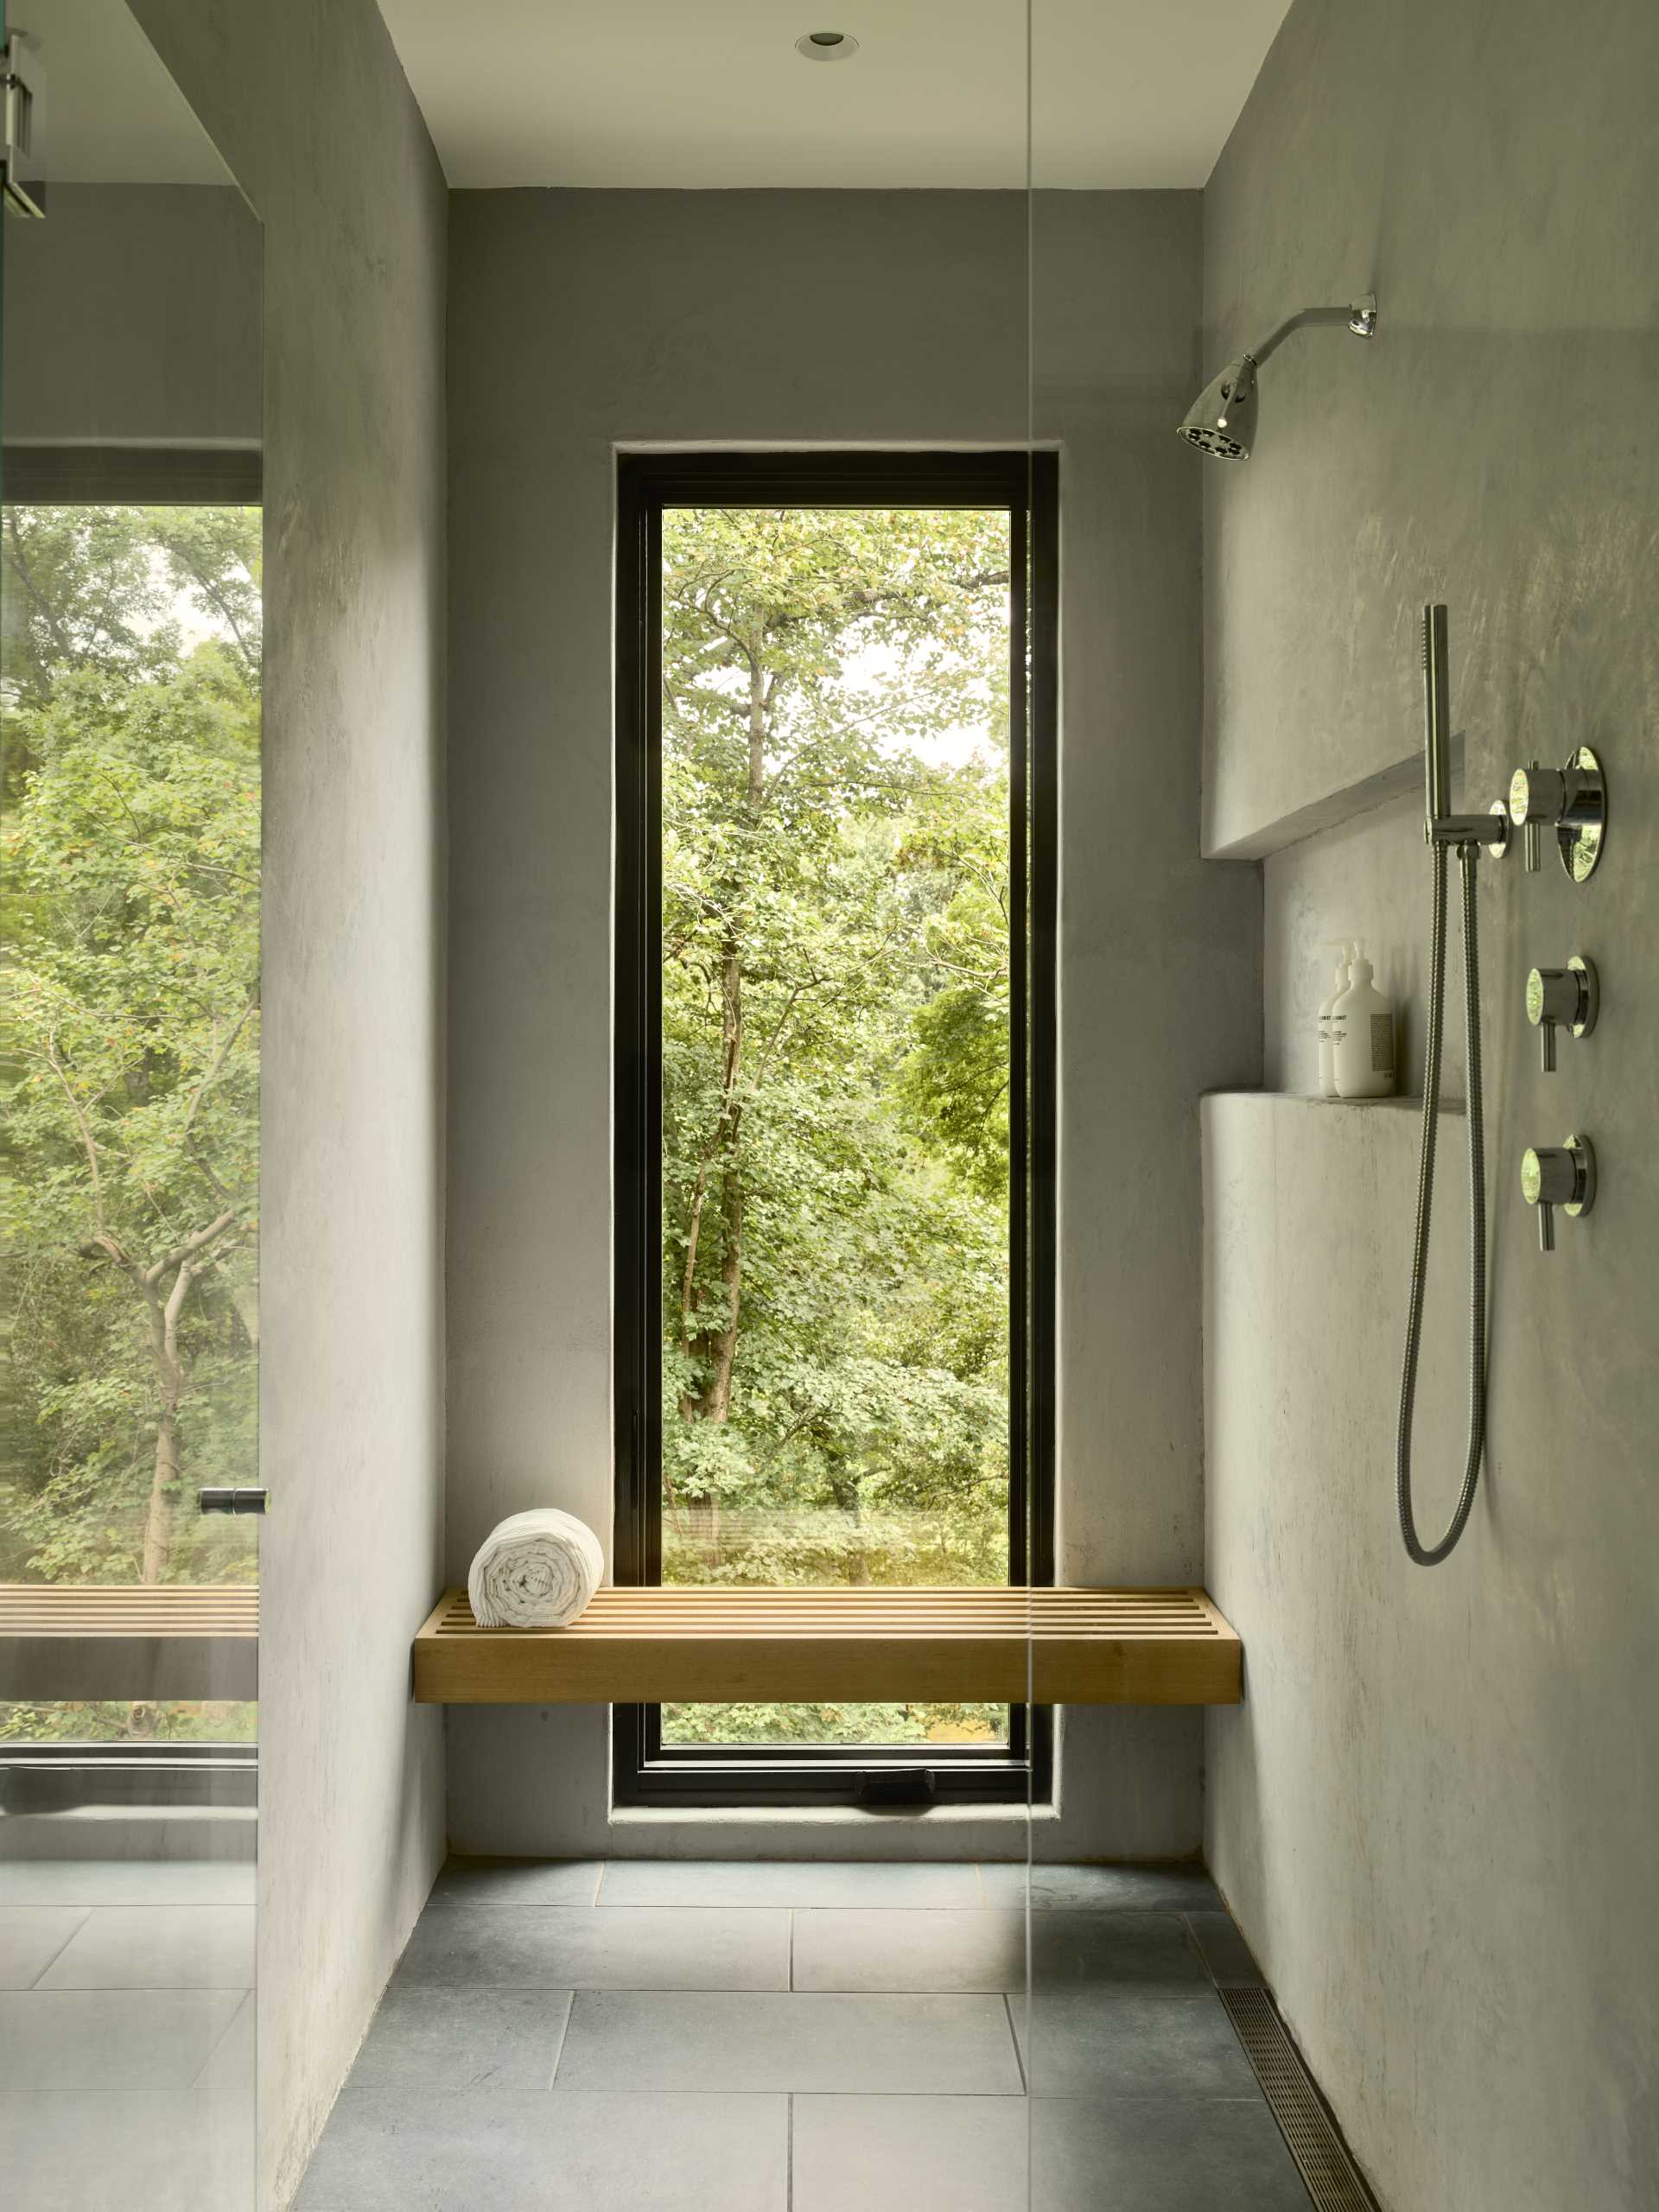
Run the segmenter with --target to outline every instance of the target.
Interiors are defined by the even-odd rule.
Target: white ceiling
[[[1026,181],[1027,0],[379,0],[452,186],[1017,188]],[[1030,0],[1033,131],[1036,182],[1066,188],[1203,186],[1287,10],[1288,0]],[[824,65],[802,60],[795,40],[817,29],[842,29],[861,41],[850,60]]]
[[[10,29],[22,32],[43,66],[46,85],[45,175],[50,182],[227,184],[232,181],[210,140],[121,0],[10,0],[6,11]]]

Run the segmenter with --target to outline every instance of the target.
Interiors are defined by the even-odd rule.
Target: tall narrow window
[[[618,1580],[756,1586],[1001,1584],[1048,1576],[1052,1146],[1053,463],[1052,455],[629,457],[621,462],[618,992]],[[617,1792],[632,1801],[1023,1796],[1037,1755],[1024,1711],[978,1704],[807,1706],[760,1702],[620,1709],[617,1732]]]

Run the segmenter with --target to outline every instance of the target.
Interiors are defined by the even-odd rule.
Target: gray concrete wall
[[[259,1983],[262,2205],[285,2203],[430,1882],[442,1848],[442,1738],[436,1715],[410,1706],[408,1645],[438,1583],[442,1524],[442,842],[445,194],[433,149],[372,0],[296,0],[279,10],[216,0],[139,0],[134,11],[262,219],[264,228],[264,429],[267,554],[262,1465],[275,1500],[263,1547]]]
[[[53,186],[48,223],[16,222],[5,238],[4,429],[6,442],[257,446],[261,436],[261,244],[259,228],[239,193],[229,186]]]
[[[1027,426],[1025,207],[1016,194],[491,192],[452,197],[450,358],[452,977],[449,1214],[449,1573],[457,1577],[496,1518],[545,1500],[611,1529],[610,1271],[611,589],[614,447],[625,442],[965,444],[1022,440]],[[1171,432],[1197,371],[1198,203],[1195,194],[1045,195],[1036,215],[1036,434],[1063,450],[1060,1440],[1062,1572],[1082,1580],[1187,1580],[1201,1565],[1198,1090],[1260,1074],[1259,887],[1254,868],[1200,865],[1196,847],[1199,741],[1199,479]],[[609,1818],[604,1714],[495,1711],[450,1714],[450,1834],[467,1848],[912,1853],[1024,1851],[1018,1822],[930,1816],[926,1821]],[[1153,1853],[1195,1848],[1200,1834],[1199,1729],[1190,1714],[1074,1714],[1064,1758],[1066,1820],[1044,1827],[1040,1848]],[[1149,786],[1166,804],[1125,823],[1123,807]]]
[[[1372,10],[1298,0],[1205,194],[1208,359],[1218,362],[1300,304],[1375,286],[1382,327],[1370,349],[1338,335],[1299,339],[1263,372],[1260,445],[1247,467],[1207,471],[1205,839],[1216,848],[1364,783],[1421,741],[1416,621],[1425,599],[1450,604],[1454,722],[1466,730],[1466,795],[1484,809],[1516,764],[1593,741],[1610,761],[1612,830],[1600,874],[1575,893],[1552,857],[1540,876],[1483,863],[1484,1022],[1493,1257],[1492,1420],[1485,1488],[1461,1548],[1432,1573],[1407,1564],[1394,1520],[1391,1448],[1418,1143],[1410,1113],[1230,1100],[1208,1109],[1206,1323],[1210,1584],[1247,1643],[1247,1705],[1211,1719],[1209,1848],[1219,1878],[1390,2212],[1645,2206],[1659,2154],[1659,1916],[1648,1880],[1659,1800],[1650,1687],[1659,1662],[1651,1566],[1659,1551],[1656,1089],[1659,1083],[1658,746],[1659,461],[1644,430],[1654,394],[1659,17],[1644,0]],[[1417,809],[1402,800],[1276,853],[1265,864],[1267,1068],[1275,1085],[1311,1089],[1323,937],[1363,931],[1406,1006],[1409,1071],[1421,1071],[1428,885]],[[1419,1420],[1423,1520],[1444,1517],[1461,1459],[1464,1129],[1445,1131],[1430,1307],[1433,1363]],[[1581,1127],[1597,1140],[1599,1205],[1541,1258],[1516,1186],[1520,1150]],[[1525,970],[1580,950],[1602,963],[1602,1027],[1544,1077],[1522,1007]]]

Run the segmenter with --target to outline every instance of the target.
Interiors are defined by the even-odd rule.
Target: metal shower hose
[[[1478,1015],[1478,974],[1475,847],[1460,847],[1468,1105],[1471,1261],[1469,1419],[1466,1458],[1461,1492],[1448,1527],[1439,1542],[1426,1548],[1416,1531],[1411,1491],[1411,1444],[1433,1198],[1444,1023],[1446,911],[1446,847],[1433,847],[1433,877],[1429,1015],[1427,1039],[1422,1139],[1411,1282],[1396,1436],[1396,1494],[1402,1536],[1411,1560],[1424,1567],[1439,1563],[1452,1552],[1464,1531],[1475,1497],[1484,1449],[1486,1408],[1486,1226],[1484,1182],[1484,1126]]]

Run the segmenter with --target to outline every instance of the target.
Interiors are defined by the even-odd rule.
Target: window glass
[[[662,523],[662,1579],[673,1583],[918,1586],[1006,1583],[1009,1570],[1010,662],[1011,520],[1007,507],[670,506]],[[665,1706],[663,1744],[1006,1745],[1010,1716],[1002,1706]]]

